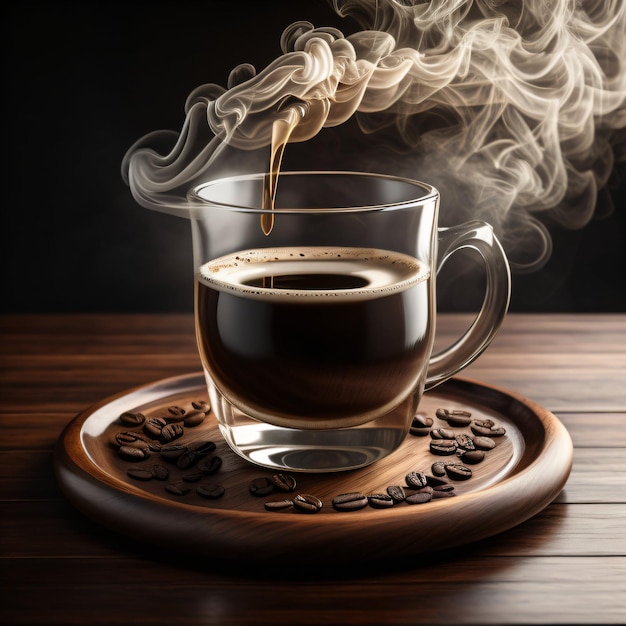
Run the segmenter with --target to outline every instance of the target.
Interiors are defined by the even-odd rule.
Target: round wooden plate
[[[121,459],[113,442],[117,432],[135,430],[121,425],[118,418],[124,411],[140,411],[149,418],[165,414],[173,404],[190,410],[192,401],[208,400],[202,374],[192,374],[159,381],[106,399],[78,415],[64,430],[56,446],[54,464],[57,478],[69,502],[92,519],[131,538],[201,557],[249,561],[302,558],[307,562],[388,559],[447,549],[500,533],[532,517],[548,505],[561,491],[571,471],[573,448],[569,433],[551,412],[515,393],[468,379],[454,378],[425,394],[419,412],[434,418],[433,428],[450,426],[434,415],[437,408],[470,410],[473,419],[490,419],[507,431],[480,464],[469,466],[474,474],[469,480],[453,481],[455,496],[412,506],[404,502],[387,509],[365,508],[347,513],[333,510],[332,497],[348,492],[381,493],[390,485],[405,485],[405,476],[413,470],[432,475],[431,466],[435,461],[460,462],[454,457],[435,456],[429,450],[430,436],[409,436],[396,452],[368,468],[333,474],[294,474],[298,485],[294,493],[276,492],[264,497],[252,496],[248,485],[256,478],[269,477],[276,472],[252,465],[234,454],[223,440],[212,414],[195,428],[186,428],[181,442],[214,441],[222,464],[218,472],[191,483],[193,468],[183,470],[162,460],[157,452],[145,461],[133,462]],[[293,498],[297,493],[314,495],[323,502],[322,510],[313,514],[301,513],[291,507],[281,511],[266,511],[265,501]],[[139,481],[128,476],[129,467],[150,467],[156,463],[169,467],[168,480]],[[209,500],[195,493],[199,484],[224,486],[224,496]],[[170,481],[188,486],[186,495],[172,495],[165,487]],[[466,428],[452,428],[458,434],[471,431]]]

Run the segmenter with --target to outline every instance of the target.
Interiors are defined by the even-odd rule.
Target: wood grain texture
[[[471,544],[433,554],[378,562],[376,567],[332,562],[325,568],[306,567],[306,547],[299,547],[290,558],[252,568],[213,559],[186,557],[118,534],[82,515],[67,501],[53,475],[53,448],[65,426],[87,407],[129,387],[199,370],[191,315],[107,316],[103,315],[7,316],[0,318],[0,546],[0,574],[3,580],[0,623],[13,624],[353,624],[623,624],[626,613],[626,497],[623,481],[626,452],[626,315],[558,315],[509,315],[490,349],[462,375],[512,390],[544,406],[562,421],[574,442],[573,468],[565,487],[550,506],[515,528]],[[446,315],[439,318],[439,340],[446,344],[471,321],[466,315]]]

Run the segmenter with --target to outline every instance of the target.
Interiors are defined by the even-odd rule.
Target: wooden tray
[[[163,462],[156,453],[146,461],[134,463],[121,459],[112,442],[116,433],[132,429],[120,425],[118,418],[124,411],[140,411],[148,417],[164,414],[172,404],[190,408],[192,401],[208,399],[202,374],[192,374],[160,381],[107,398],[78,415],[64,430],[56,446],[54,464],[56,476],[67,498],[78,509],[97,522],[137,540],[195,556],[229,560],[258,561],[288,558],[313,563],[329,559],[338,562],[397,558],[454,547],[500,533],[536,515],[558,495],[570,474],[573,450],[568,432],[552,413],[515,393],[467,379],[455,378],[424,395],[419,411],[434,418],[434,427],[450,427],[434,415],[437,408],[468,409],[477,420],[489,418],[507,430],[481,464],[470,466],[474,474],[469,480],[453,482],[457,496],[414,505],[402,503],[388,509],[367,508],[343,513],[332,509],[333,496],[348,492],[381,493],[390,485],[405,485],[405,476],[413,470],[429,474],[434,461],[458,462],[454,457],[438,457],[429,452],[430,437],[409,436],[396,452],[370,467],[334,474],[296,474],[297,493],[312,494],[323,501],[323,508],[313,515],[290,510],[266,512],[264,502],[289,498],[296,494],[277,493],[260,498],[250,494],[249,484],[255,478],[272,476],[272,471],[252,465],[229,450],[211,413],[200,426],[185,429],[184,442],[212,440],[223,463],[217,474],[203,477],[201,483],[221,484],[226,490],[220,499],[208,500],[196,494],[197,483],[189,483],[190,493],[180,496],[170,494],[164,486],[191,472]],[[150,466],[156,462],[170,467],[169,481],[138,481],[127,476],[129,466]],[[454,428],[456,433],[469,432],[469,428]]]

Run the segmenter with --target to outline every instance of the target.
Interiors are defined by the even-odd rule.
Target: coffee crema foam
[[[284,247],[251,249],[222,256],[199,267],[198,279],[208,286],[248,298],[294,301],[299,299],[342,298],[356,301],[376,298],[404,290],[430,278],[430,268],[409,255],[380,249],[336,247]],[[278,286],[281,278],[287,278],[289,286],[296,284],[299,277],[315,277],[315,285],[304,288]],[[323,276],[336,286],[319,286],[325,282]]]

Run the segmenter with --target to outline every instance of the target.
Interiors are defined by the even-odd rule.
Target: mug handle
[[[510,268],[505,254],[490,225],[481,221],[474,221],[448,228],[439,228],[439,253],[437,267],[437,275],[448,258],[460,249],[468,248],[476,251],[483,259],[487,278],[485,294],[481,309],[471,326],[457,341],[447,348],[431,356],[425,386],[426,391],[440,384],[473,362],[488,346],[495,336],[507,312],[510,300],[511,284]]]

